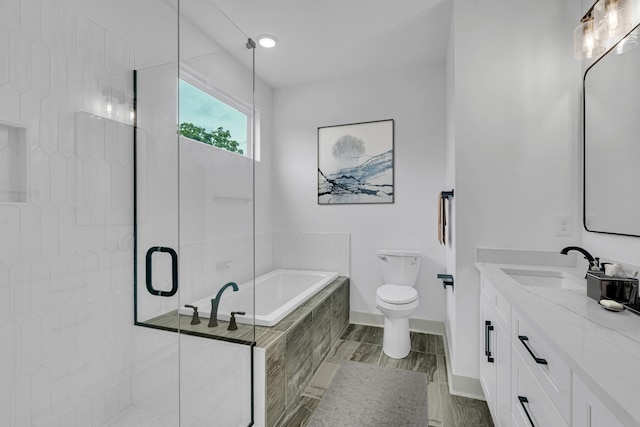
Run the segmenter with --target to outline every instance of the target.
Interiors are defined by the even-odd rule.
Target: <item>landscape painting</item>
[[[324,205],[335,204],[359,204],[394,203],[394,121],[390,119],[378,121],[323,127],[318,128],[318,204]]]

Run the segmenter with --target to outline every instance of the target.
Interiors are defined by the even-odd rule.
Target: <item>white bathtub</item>
[[[280,269],[256,278],[255,283],[255,324],[261,326],[273,326],[315,294],[329,284],[339,275],[335,272],[330,272]],[[218,309],[218,320],[229,321],[231,311],[243,311],[247,314],[243,316],[235,315],[238,323],[252,324],[254,320],[253,311],[253,280],[238,285],[240,291],[234,292],[231,286],[225,290],[221,298]],[[200,317],[209,319],[211,310],[211,299],[216,296],[219,287],[209,296],[190,304],[197,306]],[[180,313],[189,315],[193,313],[191,308],[181,307]],[[203,323],[209,321],[203,319]]]

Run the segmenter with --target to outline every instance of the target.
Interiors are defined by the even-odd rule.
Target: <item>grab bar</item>
[[[154,295],[164,297],[170,297],[176,294],[178,287],[178,264],[177,253],[172,248],[158,246],[149,248],[146,254],[146,285],[148,292]],[[172,274],[172,285],[171,289],[167,291],[154,289],[152,278],[152,264],[153,254],[157,252],[162,252],[167,253],[171,256]]]

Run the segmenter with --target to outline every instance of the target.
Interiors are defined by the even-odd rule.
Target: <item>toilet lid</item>
[[[394,304],[404,304],[412,302],[416,300],[418,296],[417,292],[415,288],[409,286],[391,285],[383,285],[377,289],[377,295],[382,301]]]

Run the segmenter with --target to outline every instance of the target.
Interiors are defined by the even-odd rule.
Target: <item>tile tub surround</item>
[[[266,391],[264,391],[266,402],[266,426],[273,426],[285,418],[297,407],[299,397],[334,345],[349,323],[349,278],[340,276],[273,327],[255,326],[255,339],[257,347],[265,350]],[[227,331],[228,322],[219,321],[219,327],[211,328],[207,327],[208,319],[202,317],[200,325],[190,325],[191,316],[179,315],[174,311],[144,322],[151,326],[175,331],[179,321],[180,333],[248,345],[253,342],[254,334],[252,326],[238,323],[238,330]]]
[[[326,288],[314,296],[273,328],[256,327],[257,346],[266,350],[266,426],[274,426],[286,418],[296,409],[299,397],[328,354],[332,346],[348,325],[349,317],[349,279],[341,276]]]
[[[322,363],[298,400],[294,410],[280,426],[287,427],[298,427],[306,424],[343,361],[348,360],[427,373],[428,383],[428,396],[429,426],[439,427],[443,426],[448,427],[463,426],[468,427],[493,426],[487,405],[482,401],[450,395],[447,380],[444,344],[441,336],[411,332],[411,351],[405,359],[393,359],[386,356],[382,350],[383,329],[378,327],[350,324],[336,343],[323,363]],[[397,425],[402,425],[401,420]]]

